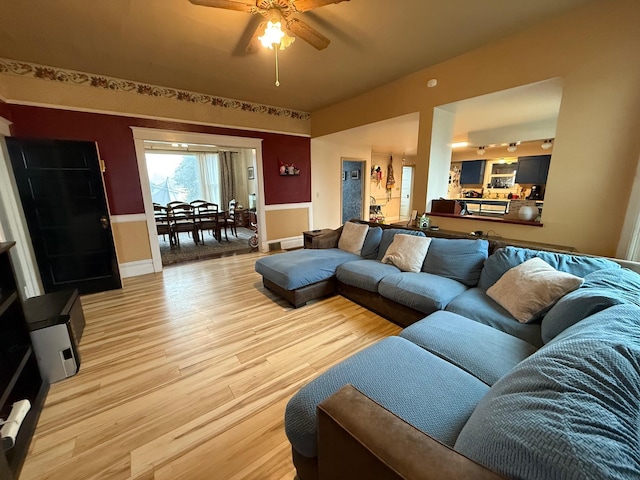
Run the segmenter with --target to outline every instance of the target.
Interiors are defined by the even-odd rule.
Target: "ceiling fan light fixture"
[[[269,19],[263,35],[258,38],[265,48],[274,49],[274,45],[279,45],[279,49],[283,50],[290,46],[296,39],[287,34],[282,28],[284,21],[282,13],[278,8],[274,8],[269,11]]]

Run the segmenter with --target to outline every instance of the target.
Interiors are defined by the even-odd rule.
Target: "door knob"
[[[107,230],[109,227],[109,223],[108,219],[106,215],[104,215],[100,217],[100,222],[102,226],[103,229]]]

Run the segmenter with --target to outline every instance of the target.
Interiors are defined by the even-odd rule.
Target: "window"
[[[146,152],[146,159],[153,203],[164,205],[172,201],[179,201],[188,202],[200,199],[215,203],[220,203],[220,186],[219,161],[217,153],[152,153]]]

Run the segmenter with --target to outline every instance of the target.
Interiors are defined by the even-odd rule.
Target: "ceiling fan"
[[[189,0],[192,4],[197,5],[244,12],[262,15],[266,19],[258,25],[246,49],[249,54],[255,52],[260,44],[260,37],[268,27],[269,21],[280,21],[287,30],[319,50],[325,49],[329,45],[330,40],[306,23],[295,17],[295,14],[312,10],[327,5],[340,3],[347,0],[260,0],[252,1],[230,0]],[[280,48],[285,49],[294,39],[286,35]]]

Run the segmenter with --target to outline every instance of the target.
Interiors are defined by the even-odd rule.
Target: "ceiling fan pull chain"
[[[278,58],[278,54],[279,46],[274,45],[275,57],[275,74],[276,78],[275,85],[278,86],[280,85],[279,80],[279,71]]]

